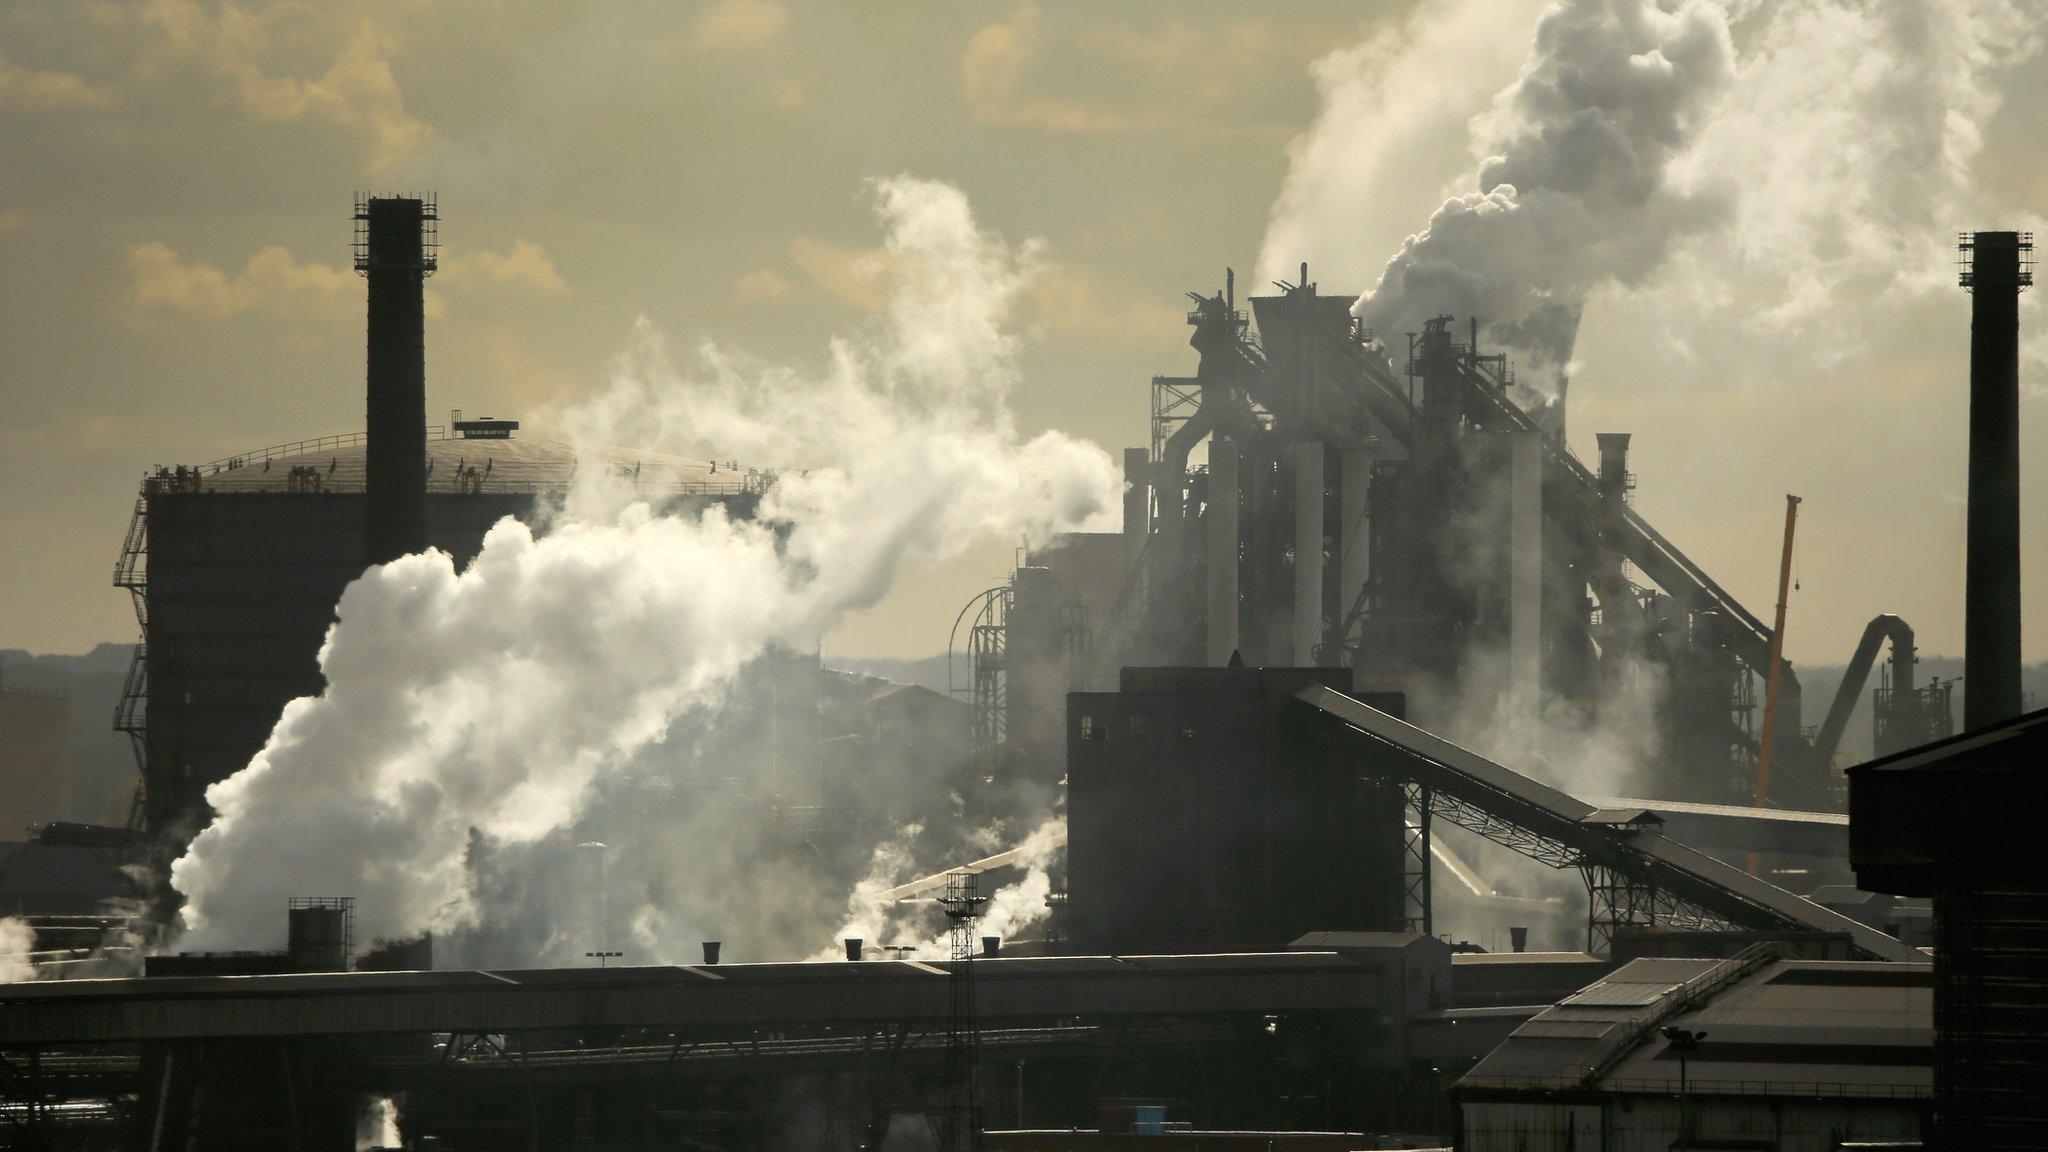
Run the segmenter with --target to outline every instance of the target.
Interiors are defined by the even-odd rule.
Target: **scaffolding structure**
[[[943,1152],[977,1152],[982,1147],[978,1083],[978,1049],[979,1033],[974,994],[974,962],[977,946],[975,927],[986,898],[979,895],[976,873],[962,869],[947,874],[946,894],[941,901],[949,926],[950,956],[946,1078],[938,1118],[938,1148]]]

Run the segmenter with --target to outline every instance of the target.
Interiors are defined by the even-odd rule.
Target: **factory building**
[[[1067,935],[1076,950],[1114,954],[1153,951],[1228,951],[1275,947],[1315,930],[1390,932],[1403,928],[1403,792],[1372,781],[1305,742],[1306,730],[1291,717],[1295,694],[1314,684],[1349,688],[1347,669],[1194,668],[1124,669],[1121,692],[1075,694],[1069,698]]]
[[[1213,296],[1190,293],[1196,375],[1152,380],[1152,445],[1125,451],[1127,490],[1121,547],[1105,536],[1034,553],[1003,596],[1073,605],[1068,617],[978,618],[994,635],[976,637],[977,708],[1004,715],[981,726],[990,733],[1042,731],[1055,704],[1038,686],[1059,681],[1106,691],[1124,665],[1219,665],[1347,667],[1361,691],[1402,694],[1410,717],[1429,727],[1503,703],[1561,705],[1595,722],[1646,674],[1658,684],[1657,752],[1639,792],[1672,801],[1749,805],[1757,787],[1763,682],[1774,661],[1770,629],[1634,509],[1629,434],[1601,433],[1597,467],[1583,465],[1563,441],[1564,405],[1519,385],[1505,356],[1482,351],[1480,325],[1438,316],[1398,348],[1352,321],[1349,294],[1323,295],[1303,267],[1300,279],[1239,309],[1233,277]],[[1804,733],[1798,679],[1781,660],[1770,802],[1789,808],[1839,811],[1845,801],[1833,754],[1882,647],[1891,648],[1874,700],[1878,749],[1895,750],[1949,734],[1952,684],[1919,684],[1911,626],[1885,614],[1874,619],[1817,734]],[[1034,737],[1009,753],[1010,769],[1058,778],[1058,753]]]
[[[446,1145],[765,1146],[786,1109],[824,1117],[821,1147],[877,1147],[908,1117],[952,1132],[978,1069],[983,1103],[1027,1128],[1128,1113],[1148,1125],[1353,1133],[1459,1132],[1469,1148],[1804,1147],[1918,1139],[1928,1124],[2003,1138],[2038,1121],[2007,1071],[2037,1054],[1994,1015],[2039,1013],[2038,979],[2016,979],[2041,920],[2039,889],[2017,871],[1985,883],[1977,828],[1934,821],[1959,765],[1994,798],[2035,754],[2036,716],[1857,771],[1860,878],[1873,890],[1933,900],[1937,965],[1909,941],[1898,904],[1834,885],[1848,832],[1832,750],[1876,663],[1880,752],[1950,736],[1950,685],[1920,683],[1911,626],[1876,616],[1818,733],[1803,732],[1798,685],[1767,627],[1633,509],[1628,435],[1604,433],[1591,469],[1565,447],[1563,405],[1522,388],[1473,322],[1438,316],[1399,348],[1350,319],[1350,296],[1321,294],[1304,269],[1240,312],[1232,279],[1189,311],[1197,375],[1153,380],[1153,443],[1127,451],[1123,532],[1073,536],[1036,550],[959,615],[972,676],[952,697],[819,673],[813,656],[768,664],[766,692],[740,692],[727,738],[779,776],[801,772],[809,797],[772,796],[796,846],[842,872],[826,823],[904,817],[865,810],[864,767],[901,758],[921,780],[917,816],[954,819],[1030,798],[1068,818],[1047,938],[976,958],[957,915],[953,960],[818,963],[697,965],[521,972],[355,972],[269,977],[147,981],[0,995],[0,1024],[20,1050],[62,1054],[63,1083],[37,1099],[136,1100],[125,1119],[195,1148],[228,1147],[249,1127],[302,1146],[339,1147],[350,1099],[408,1093],[406,1138]],[[465,563],[505,515],[541,524],[551,500],[592,468],[681,506],[715,500],[747,515],[764,480],[683,460],[536,440],[505,419],[426,424],[418,304],[435,262],[432,202],[401,198],[360,204],[357,265],[370,280],[367,432],[151,474],[116,579],[134,590],[146,637],[123,716],[144,754],[146,832],[172,850],[204,817],[204,786],[246,765],[288,699],[321,690],[316,654],[342,588],[366,565],[435,545]],[[1459,701],[1553,702],[1592,721],[1621,714],[1623,683],[1647,671],[1661,688],[1647,798],[1576,796],[1474,752],[1447,728]],[[1584,882],[1584,951],[1553,954],[1472,954],[1436,938],[1436,869],[1471,872],[1435,840],[1444,824]],[[1972,620],[1999,619],[2018,576],[1972,522]],[[1770,805],[1749,806],[1766,746],[1779,761]],[[1985,470],[1986,516],[2002,516],[2003,465]],[[1755,686],[1779,683],[1768,733]],[[1984,404],[1995,464],[2003,406]]]
[[[1860,887],[1899,897],[1932,899],[1935,1024],[1941,1035],[1934,1054],[1936,1148],[2038,1149],[2048,1137],[2048,1095],[2042,1092],[2041,1071],[2048,1066],[2048,971],[2041,962],[2048,949],[2048,879],[2043,876],[2031,806],[2017,798],[2032,794],[2048,755],[2048,712],[2038,711],[1851,769],[1852,860]]]
[[[436,268],[435,205],[430,199],[366,198],[357,204],[356,266],[368,282],[367,431],[287,443],[193,466],[158,467],[144,478],[115,573],[115,583],[130,590],[143,634],[115,724],[135,737],[144,788],[138,830],[148,855],[161,867],[209,820],[204,790],[249,764],[289,701],[323,691],[317,657],[343,589],[369,565],[432,546],[464,565],[478,553],[489,527],[508,516],[544,527],[543,515],[577,477],[599,472],[668,507],[715,500],[742,516],[751,514],[764,480],[732,467],[622,449],[567,444],[522,436],[517,420],[481,418],[429,425],[425,415],[421,283]],[[769,727],[792,745],[812,730],[795,723]],[[768,748],[772,762],[795,763],[792,747]],[[793,691],[791,707],[800,707],[808,694]]]
[[[290,700],[323,690],[317,656],[343,589],[364,570],[368,437],[353,435],[280,446],[201,466],[159,471],[145,479],[136,514],[134,574],[145,631],[138,661],[146,673],[129,724],[142,735],[146,798],[144,831],[154,839],[173,839],[203,823],[205,787],[245,767]],[[520,438],[509,422],[458,421],[447,427],[424,427],[426,542],[464,565],[478,553],[489,527],[508,516],[534,522],[551,497],[562,495],[579,469],[600,468],[620,475],[654,498],[716,499],[745,508],[754,497],[743,482],[714,480],[702,464],[622,451],[575,451],[562,443]]]
[[[1455,1084],[1465,1152],[1564,1152],[1619,1149],[1771,1149],[1775,1152],[1832,1152],[1854,1144],[1920,1147],[1930,1111],[1934,1052],[1932,975],[1927,965],[1838,963],[1779,959],[1767,945],[1728,959],[1643,959],[1632,962],[1535,1015]]]

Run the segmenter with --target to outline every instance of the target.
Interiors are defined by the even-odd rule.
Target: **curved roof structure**
[[[576,445],[544,438],[464,438],[432,425],[427,437],[429,492],[559,492],[595,468],[649,492],[736,495],[760,491],[767,483],[766,474],[720,462],[711,463],[660,453],[600,445]],[[365,487],[367,438],[361,432],[279,445],[182,469],[156,469],[150,479],[175,483],[176,490],[227,493],[302,491],[360,493]]]

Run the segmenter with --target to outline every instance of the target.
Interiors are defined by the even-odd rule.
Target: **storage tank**
[[[288,910],[288,935],[287,952],[290,969],[301,972],[344,971],[348,969],[350,945],[350,908],[340,903],[293,905]]]

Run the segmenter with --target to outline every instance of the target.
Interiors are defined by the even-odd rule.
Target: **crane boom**
[[[1759,747],[1757,779],[1753,803],[1757,807],[1765,806],[1771,768],[1787,608],[1790,589],[1795,526],[1800,497],[1787,493],[1782,557],[1774,626],[1770,638],[1770,654],[1766,679],[1765,713]],[[1756,873],[1756,855],[1750,855],[1750,873]]]

